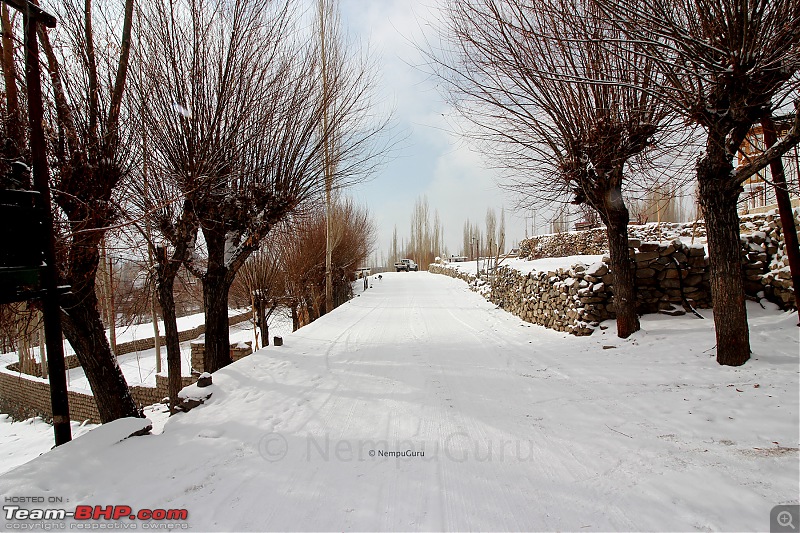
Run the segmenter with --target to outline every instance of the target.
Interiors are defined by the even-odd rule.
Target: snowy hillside
[[[770,509],[777,504],[798,503],[798,315],[749,306],[753,358],[742,368],[721,367],[714,361],[713,321],[689,317],[644,316],[640,333],[621,341],[610,328],[579,338],[533,326],[493,306],[458,280],[422,273],[386,273],[372,288],[323,318],[284,338],[284,347],[268,347],[214,374],[210,400],[189,413],[172,417],[158,434],[119,441],[129,429],[106,425],[0,476],[0,494],[64,499],[63,507],[125,505],[134,509],[187,509],[187,523],[194,531],[333,530],[768,530]],[[23,503],[22,507],[63,505]]]

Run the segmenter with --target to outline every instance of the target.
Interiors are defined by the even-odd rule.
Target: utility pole
[[[49,186],[49,174],[43,125],[43,107],[37,30],[39,23],[51,28],[56,27],[56,18],[27,0],[2,0],[23,13],[25,57],[25,71],[30,129],[30,146],[35,190],[39,193],[47,236],[44,252],[44,267],[42,271],[42,286],[44,295],[42,300],[46,341],[54,432],[56,446],[69,442],[71,435],[62,334],[55,254],[55,241],[53,230],[52,210]]]
[[[323,167],[325,186],[326,243],[325,289],[326,303],[326,312],[330,312],[333,307],[332,284],[331,213],[331,184],[329,168],[329,160],[330,156],[329,147],[328,114],[328,89],[326,37],[326,9],[325,0],[319,0],[318,4],[319,12],[322,79],[323,87]]]
[[[319,12],[321,59],[323,90],[323,166],[325,186],[326,243],[325,284],[325,307],[326,313],[332,311],[333,305],[332,260],[332,215],[331,194],[332,186],[331,139],[328,122],[329,103],[326,27],[328,23],[326,0],[319,0],[318,5]]]
[[[338,18],[334,16],[336,7],[331,3],[336,0],[319,0],[317,5],[319,10],[319,29],[322,76],[322,112],[323,170],[325,177],[325,313],[333,311],[333,248],[335,244],[333,232],[333,204],[331,199],[333,187],[333,177],[336,166],[336,158],[334,154],[337,134],[330,129],[329,118],[331,104],[329,69],[329,51],[336,51],[339,44],[336,40],[338,34],[334,32],[332,36],[328,35],[328,28],[335,28],[338,23]]]
[[[156,375],[162,372],[161,348],[161,342],[158,322],[157,301],[157,294],[158,288],[154,282],[152,294],[150,294],[150,311],[152,322],[154,338],[155,360],[156,365],[155,369]],[[143,157],[142,166],[145,209],[149,212],[150,206],[148,187],[149,167],[149,149],[147,132],[147,128],[145,123],[144,100],[141,103],[142,108],[140,113],[142,121],[141,125],[142,137],[142,153]],[[149,273],[155,272],[154,252],[155,253],[150,225],[150,213],[145,213],[144,224],[145,234],[147,242],[148,260]],[[142,68],[140,63],[137,74],[141,85],[142,82]],[[137,9],[137,16],[140,23],[141,21],[141,9]]]

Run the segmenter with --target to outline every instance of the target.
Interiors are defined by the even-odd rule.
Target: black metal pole
[[[37,33],[37,14],[27,2],[23,14],[27,90],[30,126],[31,132],[30,137],[31,155],[35,189],[40,193],[48,236],[44,255],[43,286],[45,293],[43,300],[43,309],[53,422],[56,446],[71,441],[71,431],[69,414],[65,363],[64,359],[55,255],[55,245],[49,185],[49,171],[46,156],[46,148],[43,127],[43,108]]]

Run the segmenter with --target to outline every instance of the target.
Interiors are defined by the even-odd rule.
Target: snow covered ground
[[[125,326],[121,326],[116,329],[117,344],[146,338],[152,338],[154,333],[151,321],[147,323]],[[191,329],[196,327],[204,322],[204,313],[199,313],[182,317],[177,319],[178,329],[180,331]],[[5,364],[16,362],[18,358],[17,353],[10,353],[0,354],[0,363]],[[64,340],[64,350],[66,356],[75,353],[68,341]],[[35,360],[39,361],[39,356],[38,345],[32,349]],[[161,336],[164,332],[163,321],[159,320],[158,323]],[[240,313],[245,310],[231,310],[231,315]]]
[[[515,258],[501,260],[500,265],[515,269],[524,274],[536,271],[543,271],[545,272],[562,268],[569,269],[572,265],[581,264],[588,266],[598,262],[602,261],[603,255],[575,255],[573,256],[559,257],[530,260]],[[446,263],[446,266],[457,271],[474,275],[478,266],[481,270],[485,270],[489,262],[484,258],[477,261],[459,262]],[[490,264],[494,265],[494,259],[492,259]]]
[[[32,418],[28,420],[15,422],[7,414],[0,414],[0,473],[10,470],[35,458],[53,447],[54,437],[53,426],[45,422],[40,418]],[[97,426],[89,424],[83,425],[76,422],[72,422],[72,434],[74,438]]]
[[[767,530],[772,506],[798,503],[800,347],[796,314],[749,306],[753,359],[741,368],[719,367],[714,360],[713,321],[689,317],[644,316],[642,330],[624,341],[613,336],[613,325],[588,337],[574,337],[528,324],[490,304],[457,279],[423,273],[384,273],[371,289],[317,321],[284,338],[284,347],[268,347],[214,374],[211,399],[193,411],[170,418],[159,434],[120,441],[128,429],[113,424],[101,427],[0,476],[0,495],[64,498],[68,510],[76,505],[127,505],[133,508],[188,509],[188,525],[195,530],[737,530]]]
[[[140,385],[155,386],[156,364],[156,354],[155,349],[149,349],[122,355],[117,358],[129,385]],[[231,326],[231,344],[250,341],[255,347],[252,322],[246,321],[241,323]],[[68,389],[91,393],[90,386],[82,368],[77,368],[68,371]],[[291,332],[291,320],[283,313],[276,313],[270,319],[270,335],[285,335]],[[187,376],[191,374],[191,341],[181,343],[181,353],[182,375]],[[162,347],[161,351],[162,367],[162,372],[166,374],[166,348]],[[152,338],[152,325],[148,325],[150,333]],[[200,315],[200,324],[203,320],[203,315]]]
[[[15,421],[6,414],[0,414],[0,475],[45,453],[52,449],[54,444],[54,433],[52,425],[37,417],[21,421]],[[153,434],[160,434],[169,417],[167,406],[162,403],[144,407],[144,413],[151,422]],[[72,420],[71,425],[71,432],[73,440],[92,430],[97,429],[98,425],[86,422],[80,423]]]
[[[129,385],[142,385],[156,387],[156,353],[154,348],[120,355],[117,359]],[[118,331],[118,343],[153,337],[152,322],[123,328]],[[91,394],[89,383],[82,368],[67,369],[68,390]],[[288,335],[291,331],[291,318],[284,312],[276,312],[269,318],[270,335]],[[246,321],[231,327],[231,343],[250,342],[255,346],[252,322]],[[202,313],[178,318],[179,331],[189,330],[203,323],[205,316]],[[181,343],[182,375],[187,376],[191,374],[191,341]],[[18,355],[14,353],[0,354],[0,365],[6,365],[18,361]],[[166,347],[161,347],[162,372],[166,374]],[[65,341],[65,354],[75,353],[69,343]],[[247,310],[230,310],[230,316],[238,315]],[[161,335],[164,335],[163,323],[159,321]],[[35,356],[38,361],[38,348],[34,348]]]

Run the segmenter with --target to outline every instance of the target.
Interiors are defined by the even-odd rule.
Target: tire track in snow
[[[533,461],[534,469],[542,477],[538,480],[547,486],[556,486],[565,482],[565,473],[570,483],[578,483],[596,477],[597,473],[588,469],[584,465],[591,462],[589,457],[572,449],[569,442],[558,442],[543,432],[525,434],[531,444],[531,450],[535,457]],[[501,328],[509,326],[519,319],[513,318],[507,326],[500,322],[508,319],[495,315],[492,309],[487,309],[485,320],[482,316],[480,326],[476,327],[468,322],[474,320],[477,315],[472,312],[462,313],[459,317],[450,309],[446,309],[452,319],[462,325],[475,340],[475,347],[469,351],[483,351],[491,357],[510,351],[505,358],[508,369],[519,375],[519,367],[540,366],[535,358],[519,361],[521,353],[533,351],[533,347],[523,341],[510,342],[498,333]],[[499,465],[493,476],[496,485],[500,484],[504,498],[497,502],[510,511],[506,513],[497,513],[501,516],[514,516],[513,505],[510,510],[506,505],[520,487],[510,488],[507,484],[503,485],[501,480],[513,478],[509,469],[510,465],[506,463]],[[476,434],[476,441],[482,440],[491,444],[494,439],[502,439],[505,434],[496,435],[486,424],[476,424],[470,428]],[[546,508],[558,509],[562,502],[539,490],[534,485],[529,487],[537,496],[537,504]],[[529,524],[525,526],[505,524],[511,529],[557,528],[558,524]],[[625,514],[612,509],[609,514],[615,514],[617,523],[634,525]],[[457,397],[463,397],[470,392],[464,389],[463,380],[453,380],[452,386],[461,389]],[[581,387],[580,398],[590,398],[587,388]],[[531,396],[521,395],[520,402],[526,402],[539,395],[535,394]],[[522,376],[507,376],[512,380],[522,383]],[[568,379],[566,375],[556,370],[556,375]],[[499,395],[508,395],[507,391],[494,391]],[[575,384],[570,381],[570,387],[575,391]],[[522,389],[530,389],[527,384]],[[491,366],[490,360],[487,366]]]

